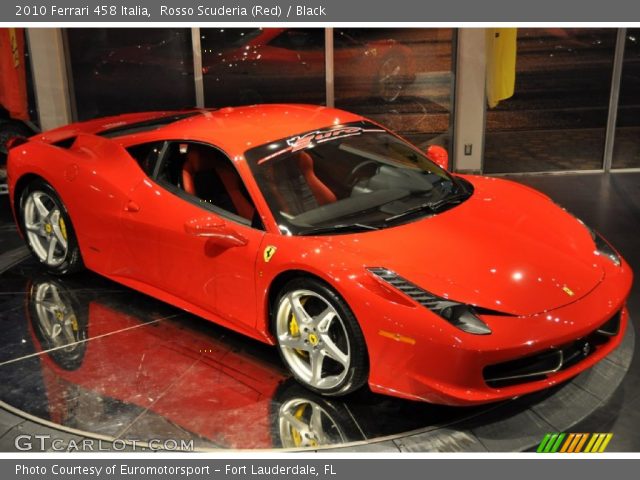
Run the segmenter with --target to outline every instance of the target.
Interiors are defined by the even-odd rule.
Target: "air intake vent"
[[[597,331],[597,333],[607,336],[614,336],[619,333],[621,317],[621,310],[619,310],[612,318],[600,327]]]
[[[420,304],[432,310],[437,307],[440,309],[447,307],[442,303],[450,303],[455,306],[456,302],[449,302],[446,300],[431,294],[388,269],[376,267],[377,268],[369,268],[369,271],[394,287],[407,295]]]
[[[486,335],[491,333],[491,330],[485,322],[476,316],[476,311],[472,306],[467,305],[434,295],[419,287],[398,275],[394,271],[379,267],[367,268],[371,273],[401,292],[405,294],[421,305],[432,311],[457,328],[471,334],[480,335]]]
[[[567,369],[579,363],[603,345],[609,342],[611,338],[619,333],[620,327],[621,311],[618,311],[615,315],[598,329],[585,337],[577,340],[560,348],[549,350],[533,355],[485,367],[483,372],[484,380],[490,387],[497,388],[543,379],[550,374]]]
[[[497,388],[526,381],[533,381],[545,378],[547,374],[553,373],[558,371],[562,368],[564,358],[562,350],[557,349],[541,353],[536,355],[494,365],[485,368],[483,373],[485,381],[490,387]]]
[[[54,142],[52,142],[52,145],[54,145],[60,148],[66,149],[70,149],[74,143],[77,138],[77,136],[73,136]]]

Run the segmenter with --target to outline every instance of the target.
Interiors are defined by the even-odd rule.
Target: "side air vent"
[[[433,294],[423,289],[412,283],[388,269],[380,267],[372,267],[367,269],[374,275],[391,286],[408,296],[421,305],[432,311],[457,328],[468,333],[476,335],[486,335],[491,334],[491,330],[487,324],[481,319],[477,317],[476,312],[473,306],[446,299]]]
[[[54,145],[60,148],[66,149],[70,149],[71,147],[74,143],[77,138],[77,136],[73,136],[54,142],[52,142],[52,145]]]

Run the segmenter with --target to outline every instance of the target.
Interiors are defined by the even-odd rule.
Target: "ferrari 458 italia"
[[[84,267],[123,284],[276,347],[295,379],[320,394],[342,396],[367,384],[374,391],[410,399],[455,405],[470,405],[514,397],[545,388],[571,378],[608,355],[620,342],[629,317],[625,304],[632,281],[631,269],[607,241],[539,192],[507,180],[448,173],[446,152],[438,147],[423,152],[374,122],[353,114],[330,108],[299,105],[259,105],[250,107],[130,114],[70,125],[10,144],[8,179],[12,207],[21,232],[35,257],[51,272],[67,275]]]

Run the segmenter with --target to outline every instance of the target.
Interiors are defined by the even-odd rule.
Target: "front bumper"
[[[632,273],[624,262],[620,269],[610,270],[601,283],[588,294],[574,302],[554,310],[526,317],[496,316],[482,316],[493,332],[489,335],[472,335],[452,327],[422,307],[411,308],[396,304],[386,309],[369,308],[367,312],[386,312],[383,318],[362,322],[370,357],[370,386],[373,391],[401,397],[433,403],[464,406],[487,403],[516,397],[548,388],[571,378],[603,359],[621,343],[629,320],[629,314],[625,303],[631,287]],[[485,377],[485,368],[576,344],[589,340],[588,354],[575,360],[567,367],[529,378],[490,387]],[[620,314],[617,334],[593,342],[593,334],[616,315]]]

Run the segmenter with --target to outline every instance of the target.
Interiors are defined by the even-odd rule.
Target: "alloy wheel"
[[[276,334],[283,357],[295,376],[304,383],[319,391],[328,391],[341,385],[348,373],[351,365],[351,355],[349,337],[343,320],[334,306],[321,295],[311,290],[298,289],[289,292],[282,298],[279,304],[276,319]]]
[[[51,267],[62,265],[67,255],[68,249],[67,228],[58,205],[46,192],[36,190],[29,193],[24,204],[24,223],[27,239],[34,252],[42,262]]]

